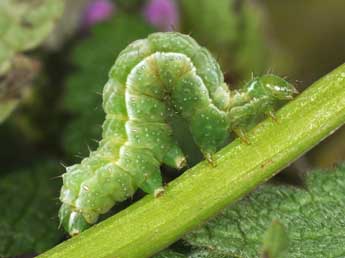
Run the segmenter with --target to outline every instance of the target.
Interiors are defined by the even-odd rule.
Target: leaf
[[[17,106],[23,94],[23,89],[27,88],[31,83],[36,73],[37,61],[31,60],[20,54],[20,52],[34,48],[46,38],[53,28],[56,19],[62,14],[64,3],[62,0],[32,0],[28,1],[16,0],[1,0],[0,3],[0,123],[6,119]],[[8,94],[13,92],[16,94]]]
[[[47,37],[48,33],[52,30],[56,19],[62,14],[64,3],[60,0],[32,0],[28,1],[14,0],[2,0],[0,3],[0,73],[2,73],[10,63],[10,59],[18,52],[34,48]]]
[[[242,4],[239,28],[239,34],[236,47],[233,53],[233,55],[236,61],[235,65],[235,69],[247,77],[253,74],[262,74],[269,64],[268,61],[271,52],[268,51],[267,46],[269,44],[274,46],[274,42],[268,42],[269,40],[265,33],[265,16],[258,3],[248,0],[242,0]]]
[[[53,200],[58,196],[60,181],[51,179],[57,174],[61,167],[57,162],[51,161],[44,161],[27,168],[13,171],[7,174],[0,179],[0,243],[0,257],[4,257],[17,255],[25,253],[38,253],[42,252],[58,243],[62,237],[62,231],[58,231],[58,225],[57,214],[58,208],[57,203]]]
[[[154,258],[183,258],[187,256],[183,254],[169,249],[167,249],[163,251],[158,254],[159,255],[154,256]]]
[[[72,155],[81,154],[82,156],[88,152],[87,146],[95,146],[94,140],[100,137],[101,133],[101,124],[104,119],[104,113],[102,107],[102,98],[100,94],[107,80],[109,67],[111,67],[119,52],[131,42],[137,39],[143,38],[153,31],[140,17],[120,14],[108,22],[96,25],[92,31],[90,37],[86,39],[75,48],[72,55],[72,58],[77,69],[67,80],[66,92],[64,100],[65,109],[72,114],[74,119],[67,126],[63,139],[65,150]]]
[[[215,53],[215,57],[219,57],[223,70],[238,73],[243,78],[249,78],[250,73],[262,73],[267,64],[267,51],[265,47],[266,41],[263,31],[263,16],[259,7],[250,0],[220,0],[216,1],[202,0],[181,0],[180,4],[183,15],[182,25],[184,33],[190,33],[197,41],[206,46]],[[202,12],[202,18],[199,17]]]
[[[263,257],[343,257],[345,253],[344,247],[345,237],[345,200],[344,196],[345,182],[345,164],[332,171],[316,171],[307,175],[305,183],[305,190],[290,186],[266,184],[240,201],[236,204],[225,209],[221,215],[211,220],[204,226],[182,237],[187,246],[191,246],[193,251],[184,253],[185,257],[193,257],[198,253],[202,253],[201,257],[214,257],[225,253],[227,257],[259,257],[263,249]],[[287,241],[286,236],[289,240],[287,251],[284,256],[280,256],[280,252],[284,250]],[[278,220],[279,224],[274,224],[266,231],[273,220]],[[176,257],[169,254],[161,257]],[[285,226],[286,237],[282,224]]]
[[[263,244],[262,251],[258,252],[258,256],[260,252],[260,257],[265,258],[273,258],[286,257],[281,255],[283,255],[287,248],[288,241],[285,227],[278,220],[274,220],[270,226],[264,234],[263,239]],[[191,258],[220,258],[239,257],[243,257],[227,252],[229,251],[220,250],[211,245],[206,247],[184,246],[183,249],[183,244],[179,246],[178,245],[179,251],[174,251],[174,246],[173,248],[169,248],[161,252],[153,258],[182,258],[186,257]]]
[[[168,249],[163,251],[154,257],[155,258],[187,258],[185,257],[192,258],[226,258],[235,257],[233,256],[232,256],[227,253],[222,253],[221,251],[217,250],[210,249],[204,248],[198,248],[186,253],[182,251],[183,252],[177,252]]]

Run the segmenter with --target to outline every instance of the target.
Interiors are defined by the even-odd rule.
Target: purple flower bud
[[[150,23],[159,29],[163,31],[169,31],[173,30],[178,27],[179,17],[178,9],[174,0],[149,0],[144,9],[144,15],[148,21]]]
[[[83,24],[83,27],[88,28],[95,24],[103,21],[108,19],[114,14],[115,10],[115,5],[109,0],[92,0],[87,6],[84,12],[82,24]]]

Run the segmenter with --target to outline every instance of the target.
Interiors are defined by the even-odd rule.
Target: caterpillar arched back
[[[108,80],[103,91],[103,106],[106,116],[103,126],[103,134],[98,148],[78,164],[68,167],[63,175],[63,185],[60,198],[62,204],[59,214],[61,223],[71,235],[77,234],[96,222],[100,214],[104,214],[116,204],[132,196],[138,188],[155,195],[163,191],[160,166],[164,164],[174,168],[180,169],[186,165],[186,158],[173,135],[169,119],[177,114],[186,122],[194,141],[206,158],[211,161],[212,154],[218,150],[228,138],[232,130],[244,138],[244,131],[254,125],[266,114],[271,114],[280,105],[291,98],[296,91],[294,87],[282,78],[270,74],[255,78],[238,91],[230,91],[225,83],[219,65],[207,50],[199,45],[190,36],[170,32],[152,34],[145,39],[135,41],[122,51],[110,71]]]

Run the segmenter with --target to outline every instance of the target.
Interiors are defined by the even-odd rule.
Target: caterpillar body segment
[[[230,92],[224,81],[223,75],[217,62],[205,48],[199,46],[191,37],[178,33],[154,33],[143,39],[134,42],[121,52],[109,73],[109,79],[103,90],[103,106],[106,116],[103,125],[102,139],[97,150],[91,152],[89,157],[83,159],[81,163],[67,168],[63,178],[63,185],[60,198],[62,204],[59,215],[61,223],[71,235],[77,234],[96,222],[100,214],[105,213],[117,203],[130,198],[138,188],[148,193],[157,195],[162,192],[162,182],[160,166],[164,164],[179,170],[186,165],[186,157],[175,138],[170,122],[174,116],[179,116],[186,122],[195,143],[207,159],[226,142],[232,130],[246,130],[264,115],[274,110],[294,93],[294,87],[277,76],[267,75],[253,79],[239,91]]]

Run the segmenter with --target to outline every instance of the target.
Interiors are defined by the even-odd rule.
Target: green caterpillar
[[[139,188],[148,193],[159,195],[163,190],[160,166],[164,164],[179,170],[186,165],[186,159],[174,136],[169,121],[176,115],[182,118],[187,124],[194,141],[207,160],[212,160],[212,156],[228,139],[232,130],[245,137],[244,131],[254,125],[266,114],[270,114],[283,103],[291,98],[296,92],[295,88],[285,80],[274,75],[267,75],[255,78],[238,91],[230,91],[224,82],[223,75],[217,62],[205,48],[200,47],[190,36],[172,32],[150,34],[147,39],[137,40],[121,52],[109,74],[109,80],[104,87],[103,96],[103,107],[106,114],[102,137],[98,148],[78,164],[68,167],[63,175],[63,185],[60,198],[62,204],[59,214],[61,223],[71,235],[78,234],[96,222],[100,214],[106,213],[118,202],[128,199]]]

